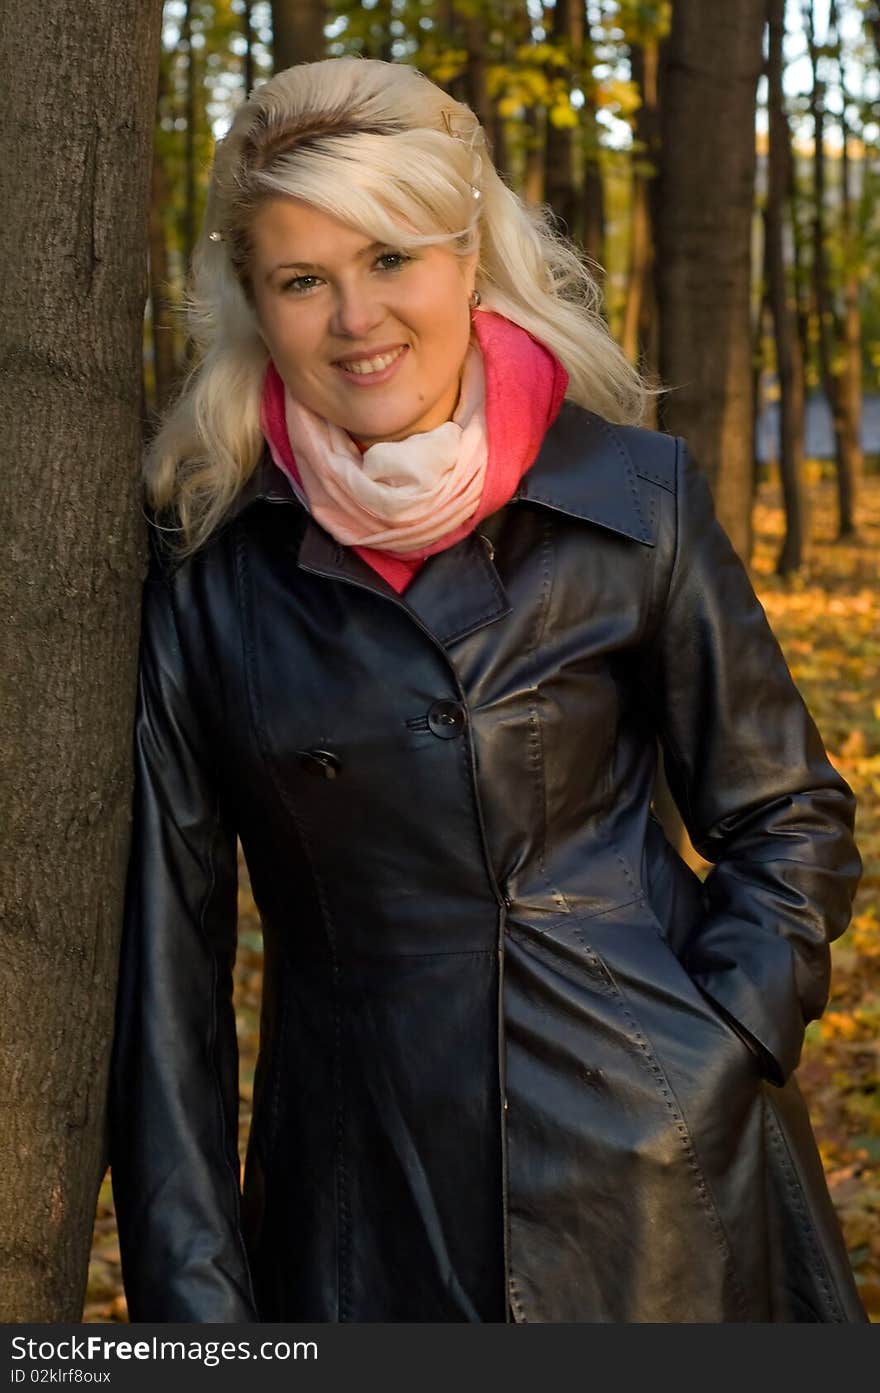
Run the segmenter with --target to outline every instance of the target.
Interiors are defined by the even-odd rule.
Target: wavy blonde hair
[[[176,550],[182,557],[199,549],[215,529],[254,468],[261,452],[260,399],[268,355],[252,304],[249,229],[257,205],[278,196],[294,196],[379,240],[405,250],[436,243],[464,257],[480,242],[476,282],[484,307],[509,318],[549,347],[570,374],[567,398],[615,422],[639,423],[649,390],[613,339],[601,317],[599,287],[572,244],[554,230],[545,211],[529,209],[502,181],[489,158],[485,133],[473,113],[410,66],[348,56],[288,68],[255,90],[236,112],[228,134],[218,143],[211,173],[203,227],[194,251],[185,319],[197,352],[180,392],[160,424],[145,461],[146,498],[157,516],[172,516]]]

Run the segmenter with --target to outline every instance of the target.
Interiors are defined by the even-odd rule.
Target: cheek
[[[262,319],[263,332],[267,346],[274,359],[283,367],[288,378],[303,378],[308,376],[310,366],[317,361],[317,338],[306,314],[286,315],[282,306],[266,314]]]
[[[445,360],[460,359],[466,350],[470,333],[470,314],[462,281],[458,278],[446,285],[442,294],[438,295],[438,286],[432,287],[430,296],[426,296],[420,311],[423,343],[430,343],[434,355]]]

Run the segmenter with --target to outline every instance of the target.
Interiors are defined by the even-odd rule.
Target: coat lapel
[[[511,605],[480,532],[473,532],[451,547],[428,558],[408,586],[402,598],[406,605],[442,644],[447,647],[510,613]]]
[[[539,504],[595,524],[650,546],[655,544],[654,519],[646,517],[634,464],[625,439],[626,431],[571,403],[565,403],[555,423],[548,432],[534,463],[524,477],[515,495],[516,499]]]

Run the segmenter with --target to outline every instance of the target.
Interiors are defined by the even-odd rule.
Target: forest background
[[[859,797],[857,835],[865,866],[851,930],[834,948],[833,994],[824,1018],[809,1027],[800,1075],[859,1288],[872,1319],[880,1320],[880,601],[877,583],[880,496],[880,0],[555,0],[336,0],[94,1],[87,19],[65,0],[24,7],[0,0],[11,41],[0,60],[0,114],[12,184],[5,192],[6,309],[0,413],[6,463],[0,493],[8,558],[0,563],[1,637],[16,655],[3,688],[4,767],[12,811],[3,851],[0,1060],[6,1079],[0,1157],[8,1181],[0,1208],[0,1309],[5,1320],[126,1320],[109,1180],[102,1162],[103,1099],[126,844],[127,765],[143,540],[137,457],[194,361],[182,309],[213,149],[246,92],[289,63],[353,53],[413,64],[474,108],[490,135],[495,164],[529,203],[546,205],[594,266],[611,330],[649,379],[665,384],[649,424],[686,436],[711,482],[719,514],[745,562],[830,754]],[[262,969],[259,923],[242,862],[236,1004],[241,1051],[241,1153],[247,1141]],[[43,36],[60,59],[27,120],[16,105],[17,69]],[[660,799],[666,832],[696,869],[704,870],[668,797]],[[25,464],[40,478],[40,491],[20,489]],[[70,875],[74,838],[83,865]],[[132,465],[121,490],[119,457]]]

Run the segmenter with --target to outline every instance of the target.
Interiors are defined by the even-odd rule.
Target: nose
[[[385,316],[385,310],[377,289],[360,280],[356,282],[337,285],[330,331],[342,337],[363,339],[382,322]]]

